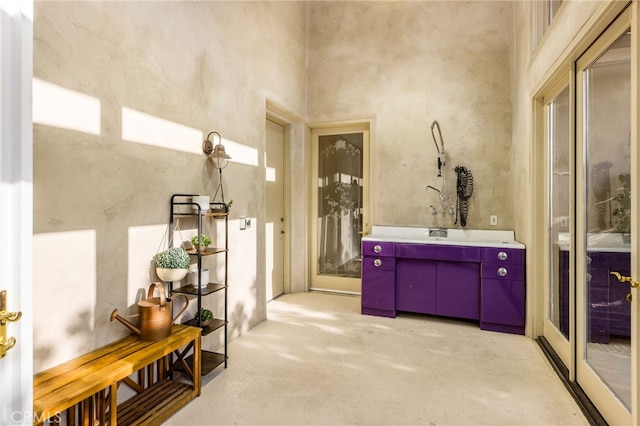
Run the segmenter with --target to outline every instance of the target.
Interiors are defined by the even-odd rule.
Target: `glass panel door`
[[[631,193],[631,87],[630,9],[628,9],[578,61],[577,87],[579,112],[577,124],[581,166],[577,195],[583,210],[578,216],[578,228],[576,245],[578,306],[577,337],[577,381],[610,424],[631,424],[631,338],[632,332],[631,305],[627,298],[631,287],[626,283],[620,283],[612,273],[618,272],[625,276],[631,275]]]
[[[574,172],[574,153],[571,126],[572,121],[569,80],[569,72],[559,81],[564,85],[550,92],[551,101],[545,102],[546,115],[545,119],[546,127],[548,203],[547,208],[547,266],[548,276],[545,300],[546,300],[544,335],[562,361],[567,366],[571,364],[570,329],[574,325],[571,320],[573,311],[571,300],[573,299],[573,272],[571,267],[573,260],[571,237],[573,210]]]
[[[316,216],[312,218],[314,239],[312,259],[312,288],[356,293],[360,293],[361,259],[361,239],[364,228],[366,172],[367,168],[366,157],[368,153],[368,131],[339,130],[313,131],[312,138],[314,142],[313,180],[312,200],[314,201],[312,211],[316,212]]]

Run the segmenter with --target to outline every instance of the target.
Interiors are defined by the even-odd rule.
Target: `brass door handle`
[[[623,276],[618,272],[616,271],[611,271],[610,274],[616,276],[619,281],[623,283],[625,282],[629,282],[630,286],[633,288],[640,286],[640,282],[636,281],[634,281],[631,277]]]
[[[13,322],[17,321],[21,318],[22,314],[21,312],[10,312],[6,311],[6,290],[2,290],[0,293],[0,358],[3,358],[9,350],[15,346],[16,342],[15,337],[6,338],[6,330],[7,322]]]

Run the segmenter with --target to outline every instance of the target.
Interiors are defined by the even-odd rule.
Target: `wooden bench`
[[[34,375],[34,424],[42,424],[46,421],[71,425],[118,425],[159,424],[201,393],[201,328],[173,324],[171,336],[155,343],[142,341],[136,336],[129,336],[62,364]],[[131,397],[118,405],[118,388],[124,383],[136,393]],[[184,357],[193,350],[192,362],[186,363]],[[174,369],[180,366],[181,374],[174,374]]]

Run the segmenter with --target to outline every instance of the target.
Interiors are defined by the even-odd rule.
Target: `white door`
[[[640,294],[628,284],[619,282],[612,273],[616,272],[640,280],[638,251],[639,219],[636,211],[639,182],[638,163],[637,72],[632,74],[632,56],[637,62],[637,36],[631,33],[631,7],[629,7],[578,60],[576,74],[576,177],[576,204],[577,208],[575,249],[576,263],[576,380],[609,424],[638,424],[638,301]]]
[[[5,291],[5,304],[0,321],[0,342],[5,350],[0,348],[0,376],[0,425],[33,424],[32,407],[33,396],[32,327],[32,190],[32,105],[31,101],[33,38],[33,5],[32,1],[2,0],[0,4],[0,94],[0,242],[0,291]],[[10,315],[19,311],[23,314],[16,322],[17,315]]]
[[[361,293],[361,237],[368,227],[369,145],[369,131],[368,124],[316,129],[312,129],[311,200],[311,289],[350,293]]]
[[[265,231],[266,279],[266,302],[284,293],[284,259],[285,225],[284,204],[285,200],[284,193],[284,169],[285,127],[267,118],[266,123],[266,156],[265,160],[266,174],[266,227]]]

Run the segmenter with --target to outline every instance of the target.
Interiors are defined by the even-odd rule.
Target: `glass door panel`
[[[549,239],[548,237],[550,274],[548,282],[546,315],[549,322],[560,332],[564,339],[569,340],[570,312],[570,262],[571,246],[570,236],[572,193],[572,151],[570,105],[569,87],[564,88],[547,106],[549,161]]]
[[[631,217],[631,85],[630,10],[627,10],[579,60],[577,86],[580,110],[577,126],[579,133],[577,142],[580,147],[582,161],[578,193],[584,207],[578,218],[577,251],[578,320],[577,325],[577,381],[610,424],[630,424],[632,399],[631,382],[631,306],[626,297],[630,290],[629,285],[620,283],[611,273],[616,271],[628,277],[631,272],[631,249],[630,245]]]
[[[313,177],[312,181],[316,183],[312,192],[315,216],[312,220],[314,227],[312,231],[314,240],[312,260],[312,288],[359,293],[361,285],[361,240],[364,229],[366,172],[367,168],[366,156],[368,152],[368,132],[364,131],[351,132],[343,131],[340,132],[314,132],[313,137],[314,144]]]

